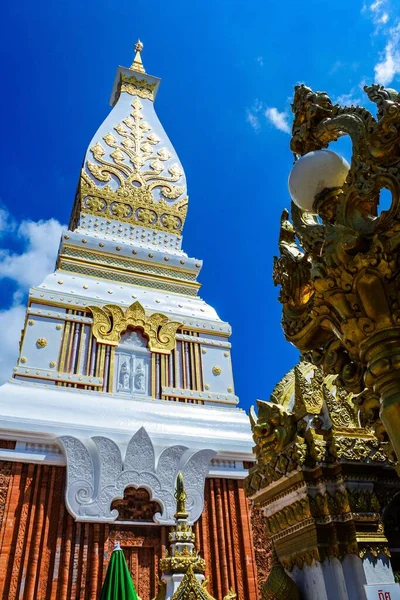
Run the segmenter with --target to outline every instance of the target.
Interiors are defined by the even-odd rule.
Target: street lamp
[[[396,454],[400,459],[400,96],[396,91],[373,85],[364,88],[370,100],[377,105],[377,118],[363,107],[333,105],[326,93],[314,92],[307,86],[296,86],[293,106],[294,119],[291,147],[297,158],[289,178],[289,187],[292,198],[292,222],[286,210],[282,215],[279,245],[280,253],[274,264],[274,283],[281,286],[280,299],[283,305],[283,327],[286,338],[326,373],[336,374],[340,385],[354,394],[354,400],[360,406],[362,424],[374,426],[377,435],[382,437],[386,430]],[[351,136],[353,153],[350,166],[338,155],[324,148],[344,134]],[[378,213],[380,194],[384,187],[391,192],[392,202],[389,210]]]

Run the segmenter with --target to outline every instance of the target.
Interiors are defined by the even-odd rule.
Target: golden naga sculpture
[[[259,410],[258,419],[252,406],[250,413],[250,419],[252,427],[254,440],[256,444],[256,453],[263,456],[266,462],[276,458],[277,454],[292,441],[296,430],[294,416],[287,413],[284,407],[278,404],[273,399],[270,403],[258,401],[258,406]]]
[[[147,317],[143,306],[137,301],[124,311],[119,305],[106,305],[101,308],[97,306],[88,306],[93,316],[93,326],[92,330],[97,342],[115,346],[119,344],[122,333],[129,328],[140,328],[148,339],[148,344],[150,351],[165,354],[169,354],[175,347],[175,338],[177,330],[183,325],[181,323],[170,321],[168,317],[160,313],[154,313]]]
[[[373,84],[364,88],[370,100],[378,106],[376,119],[364,108],[334,106],[326,93],[314,92],[307,86],[296,86],[293,105],[294,119],[291,148],[297,157],[319,150],[346,134],[352,139],[353,152],[350,169],[343,184],[319,190],[309,201],[310,207],[305,211],[292,203],[292,224],[287,211],[283,212],[279,245],[281,256],[274,261],[274,282],[281,287],[280,300],[283,305],[283,327],[286,338],[315,364],[321,366],[324,372],[336,375],[340,386],[353,393],[355,402],[361,410],[362,425],[373,425],[380,440],[387,433],[398,457],[400,457],[400,141],[400,96],[396,91]],[[392,199],[390,209],[377,214],[382,188],[390,191]]]

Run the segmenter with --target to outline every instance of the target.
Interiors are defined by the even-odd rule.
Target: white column
[[[352,600],[366,600],[366,596],[364,586],[367,583],[364,570],[363,568],[362,559],[355,555],[347,555],[343,561],[343,572],[344,574],[349,597]]]
[[[327,594],[328,600],[353,600],[353,596],[349,596],[343,571],[342,564],[338,558],[333,557],[325,560],[322,566]]]
[[[296,566],[290,574],[298,587],[301,593],[303,600],[329,600],[326,589],[324,576],[320,562],[313,561],[312,566],[305,565],[301,570]]]

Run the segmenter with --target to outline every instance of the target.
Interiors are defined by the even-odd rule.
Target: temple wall
[[[10,600],[97,600],[114,542],[120,540],[139,594],[143,600],[151,600],[157,592],[158,564],[167,544],[168,528],[149,525],[132,526],[113,524],[78,523],[68,514],[64,502],[65,467],[38,465],[2,461],[0,465],[0,598]],[[232,588],[237,592],[238,600],[257,600],[258,596],[249,508],[241,481],[228,479],[207,479],[206,483],[205,508],[202,517],[194,526],[197,548],[206,561],[210,583],[208,590],[219,600]]]

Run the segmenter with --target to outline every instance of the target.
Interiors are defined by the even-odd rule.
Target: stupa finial
[[[141,53],[143,49],[143,44],[139,38],[134,46],[135,54],[135,56],[132,65],[131,64],[130,69],[138,72],[145,73],[145,70],[142,62]]]

